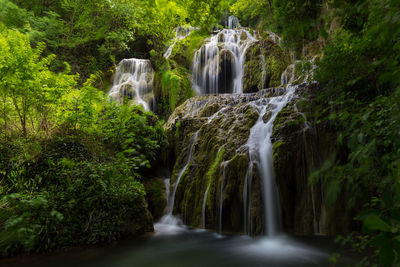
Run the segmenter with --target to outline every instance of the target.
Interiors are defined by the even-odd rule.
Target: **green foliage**
[[[16,5],[8,0],[0,0],[0,20],[3,24],[9,28],[14,29],[20,29],[21,31],[25,31],[29,30],[29,18],[33,16],[32,15],[31,13],[25,10],[20,8]]]
[[[48,250],[59,247],[111,241],[121,236],[141,234],[152,229],[151,220],[147,212],[144,187],[137,181],[155,159],[159,144],[165,139],[161,125],[155,116],[135,106],[118,106],[113,103],[105,102],[100,112],[91,117],[93,121],[88,124],[79,123],[79,127],[71,132],[61,129],[49,139],[37,140],[33,136],[28,139],[2,139],[0,143],[1,156],[0,161],[0,253],[4,256],[23,252]]]
[[[191,84],[188,78],[188,71],[183,67],[179,67],[172,69],[167,61],[162,67],[160,74],[161,82],[160,86],[161,88],[161,98],[158,105],[162,105],[162,109],[167,116],[173,112],[177,106],[184,102],[187,99],[193,96],[194,92],[192,91]]]
[[[348,3],[338,1],[334,3],[338,13],[342,15],[342,25],[331,37],[316,71],[316,76],[325,89],[319,92],[317,100],[312,104],[319,112],[315,115],[318,123],[329,125],[337,131],[337,154],[310,178],[323,178],[329,200],[334,201],[341,195],[346,195],[349,207],[363,210],[356,218],[362,222],[362,232],[343,239],[352,242],[354,247],[363,248],[370,246],[375,249],[375,254],[363,260],[362,265],[369,265],[378,260],[384,266],[391,266],[400,262],[398,231],[400,219],[397,215],[400,203],[399,194],[399,171],[400,146],[399,101],[400,79],[399,71],[400,39],[400,7],[398,1],[384,0],[354,1]]]
[[[46,186],[41,186],[40,191],[33,191],[29,188],[21,192],[4,195],[0,201],[1,212],[0,217],[0,234],[1,238],[0,247],[1,255],[5,256],[23,252],[48,250],[53,248],[81,244],[89,244],[113,240],[122,235],[144,233],[143,227],[149,225],[144,202],[144,187],[125,171],[125,166],[113,163],[76,162],[72,159],[63,158],[54,162],[40,173],[42,179],[53,180]],[[138,228],[130,229],[129,225],[133,225]]]
[[[144,112],[140,107],[116,104],[108,100],[103,93],[93,86],[102,74],[98,72],[90,76],[79,89],[76,81],[78,75],[69,75],[69,65],[64,72],[57,73],[51,70],[55,59],[54,55],[46,55],[44,43],[37,43],[35,48],[31,47],[28,35],[0,26],[0,118],[1,128],[0,151],[0,256],[8,256],[24,252],[41,251],[67,246],[111,241],[121,236],[141,234],[152,230],[151,218],[147,210],[144,188],[138,181],[155,160],[160,143],[164,142],[164,135],[161,124],[153,114]]]
[[[188,16],[193,23],[191,23],[192,25],[199,26],[203,29],[209,31],[213,26],[218,24],[218,23],[222,17],[224,11],[225,11],[229,8],[229,4],[227,0],[199,0],[195,1],[191,0],[176,0],[183,5],[185,5],[188,13]]]
[[[54,54],[44,58],[41,56],[44,46],[41,42],[36,49],[32,49],[27,37],[17,31],[4,29],[0,34],[0,93],[2,101],[2,115],[3,133],[6,134],[9,129],[9,122],[14,120],[14,118],[19,118],[19,123],[18,127],[26,136],[28,125],[28,120],[33,121],[33,118],[41,118],[38,125],[30,124],[30,130],[39,131],[44,127],[43,123],[48,120],[51,115],[52,108],[60,104],[60,97],[72,87],[76,85],[75,76],[68,75],[64,73],[56,74],[49,70],[49,66],[54,59]]]
[[[144,113],[140,107],[123,105],[124,106],[118,106],[114,104],[110,104],[105,109],[99,123],[99,133],[102,137],[103,142],[110,148],[114,150],[121,151],[117,155],[118,158],[125,159],[132,170],[136,172],[145,168],[149,168],[151,163],[156,159],[156,154],[160,146],[165,140],[162,125],[155,116],[149,113]]]
[[[396,1],[372,1],[368,7],[364,7],[368,12],[368,17],[363,29],[356,33],[343,29],[337,32],[329,46],[325,50],[325,57],[321,62],[317,77],[320,81],[328,84],[328,86],[340,89],[339,93],[347,93],[360,98],[372,98],[380,94],[386,95],[392,93],[400,82],[399,73],[398,74],[400,47],[399,15],[398,11],[399,5]],[[335,73],[334,78],[330,73]]]
[[[320,0],[302,1],[304,0],[273,0],[274,19],[282,31],[282,34],[285,41],[292,45],[298,45],[302,39],[313,40],[317,37],[315,29],[317,25],[317,20],[320,10]]]
[[[230,5],[230,10],[236,17],[240,18],[241,23],[244,25],[248,25],[253,27],[258,26],[257,23],[269,24],[272,23],[272,2],[269,0],[253,1],[243,0],[239,0]]]
[[[263,30],[268,29],[282,34],[283,42],[286,46],[300,50],[305,40],[310,41],[315,40],[318,36],[320,31],[323,30],[323,19],[319,16],[321,11],[322,1],[318,0],[305,1],[301,0],[236,0],[231,5],[230,10],[235,16],[239,17],[242,23],[247,26],[256,27]]]

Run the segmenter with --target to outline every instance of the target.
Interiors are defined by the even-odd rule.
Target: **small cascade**
[[[262,84],[261,89],[264,89],[265,88],[266,76],[267,72],[266,65],[265,57],[262,53],[261,55],[262,67]]]
[[[236,18],[236,17],[232,15],[228,17],[227,21],[226,21],[224,26],[227,27],[228,27],[228,29],[240,28],[241,26],[239,22],[238,18]]]
[[[130,59],[124,59],[118,64],[112,88],[109,93],[109,97],[119,103],[124,102],[125,97],[129,98],[139,105],[142,105],[145,110],[149,111],[152,103],[154,107],[153,85],[154,73],[150,61],[146,59],[140,59],[132,58]]]
[[[280,231],[280,214],[278,190],[275,183],[273,167],[272,146],[271,138],[273,127],[273,123],[277,115],[288,102],[295,92],[296,86],[288,85],[285,94],[281,96],[274,97],[267,99],[261,99],[254,102],[260,109],[259,117],[255,125],[251,128],[249,137],[247,142],[247,146],[249,150],[249,164],[248,177],[251,177],[252,166],[256,165],[262,181],[264,206],[265,212],[265,234],[269,236],[274,236]],[[250,219],[246,216],[249,216],[250,212],[246,210],[250,208],[245,207],[245,213],[244,215],[248,222]],[[246,178],[245,186],[248,187],[249,182]],[[247,231],[251,228],[247,225]],[[251,203],[245,204],[250,207]]]
[[[238,93],[243,93],[243,71],[246,51],[251,44],[258,40],[245,29],[224,29],[217,34],[211,37],[208,42],[203,45],[194,55],[192,71],[193,82],[193,88],[200,94]],[[231,25],[236,25],[232,18]]]
[[[288,66],[285,70],[281,75],[281,86],[285,85],[286,84],[294,82],[295,78],[295,70],[297,62],[296,60],[296,62]]]
[[[274,42],[274,43],[281,44],[282,39],[277,34],[273,32],[267,32],[269,36]]]
[[[175,36],[172,43],[163,55],[164,57],[168,59],[171,56],[173,49],[177,42],[181,40],[186,38],[192,32],[199,29],[200,28],[189,26],[181,26],[174,29],[175,35]]]
[[[192,158],[193,148],[197,140],[198,135],[198,131],[193,135],[190,147],[188,157],[185,165],[180,172],[173,186],[172,195],[170,189],[170,179],[165,179],[164,181],[167,203],[167,211],[165,215],[161,218],[159,222],[155,224],[155,228],[157,232],[164,234],[173,234],[181,232],[186,229],[182,221],[179,217],[172,215],[173,211],[176,191],[182,176],[190,163]]]
[[[218,226],[218,233],[222,233],[222,221],[223,203],[223,194],[225,185],[226,173],[226,168],[229,161],[226,161],[222,163],[222,167],[223,173],[220,186],[220,190],[219,207]]]
[[[310,82],[314,80],[314,73],[316,68],[315,59],[316,61],[316,56],[309,60],[303,61],[297,60],[292,64],[287,67],[285,71],[281,74],[281,86],[286,85],[284,84],[299,82],[305,83]],[[304,65],[308,65],[308,68],[305,68]],[[297,67],[299,70],[295,71]]]
[[[210,187],[210,185],[208,185],[204,195],[203,197],[202,210],[202,228],[205,229],[206,229],[206,214],[205,216],[207,200],[208,194]]]
[[[243,191],[243,202],[244,204],[243,209],[244,227],[244,231],[247,235],[251,235],[251,202],[250,200],[252,185],[253,165],[254,164],[249,164],[246,174],[244,182]]]
[[[174,184],[172,193],[168,202],[168,207],[167,214],[171,216],[173,211],[175,198],[176,191],[177,189],[181,178],[184,173],[189,165],[191,161],[193,153],[193,149],[195,144],[197,140],[199,131],[198,131],[193,134],[192,139],[190,146],[189,152],[185,166],[183,167],[178,176]]]

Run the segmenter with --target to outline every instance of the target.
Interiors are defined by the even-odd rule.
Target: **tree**
[[[18,127],[25,137],[28,131],[28,122],[32,131],[39,131],[45,121],[47,121],[52,108],[57,105],[61,95],[76,84],[75,80],[76,76],[68,75],[64,73],[57,74],[49,70],[49,66],[56,56],[50,55],[46,57],[41,57],[42,52],[45,47],[44,43],[39,43],[35,49],[31,48],[28,36],[20,33],[14,30],[2,29],[0,32],[0,93],[2,97],[3,105],[2,114],[8,114],[3,116],[5,126],[7,119],[12,120],[15,116],[19,121]],[[11,105],[12,109],[10,113],[4,110]]]

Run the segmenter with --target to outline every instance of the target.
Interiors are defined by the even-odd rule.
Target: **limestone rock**
[[[248,153],[246,146],[251,128],[258,119],[261,107],[256,105],[255,101],[282,94],[282,89],[270,88],[253,94],[235,95],[228,94],[214,95],[205,95],[193,97],[177,108],[166,123],[165,128],[171,149],[171,155],[175,160],[172,167],[171,185],[175,182],[179,174],[187,162],[194,137],[197,135],[193,148],[190,162],[180,180],[175,197],[174,214],[180,214],[185,223],[193,227],[203,227],[203,217],[205,221],[205,228],[218,231],[219,227],[224,233],[243,233],[246,227],[246,232],[256,236],[263,233],[264,220],[261,181],[256,170],[249,180],[252,190],[244,202],[243,190],[249,162]],[[250,205],[249,214],[244,215],[244,209],[245,201]],[[205,205],[205,211],[203,215],[203,205]]]

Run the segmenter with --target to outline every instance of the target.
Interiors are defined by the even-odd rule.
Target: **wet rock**
[[[228,50],[223,49],[220,53],[219,58],[219,71],[218,75],[219,93],[232,93],[233,81],[233,77],[235,77],[235,68],[234,70],[235,62],[234,55]]]
[[[255,37],[260,40],[252,44],[246,51],[245,57],[246,61],[244,65],[243,74],[243,92],[247,93],[256,92],[262,89],[266,88],[279,86],[281,83],[281,75],[289,64],[290,60],[289,55],[286,51],[279,46],[278,36],[275,36],[275,40],[268,32],[263,34],[259,34]]]
[[[264,123],[267,123],[270,119],[272,115],[272,112],[268,111],[270,112],[266,112],[263,117],[262,120],[263,118]]]
[[[301,105],[299,104],[309,102],[319,88],[318,84],[314,83],[308,86],[300,85],[297,91],[303,98],[296,97],[282,109],[275,120],[272,138],[275,177],[279,191],[282,215],[283,230],[298,235],[322,234],[327,235],[347,234],[357,227],[353,222],[354,210],[347,209],[346,200],[346,193],[342,193],[337,203],[332,206],[327,206],[324,199],[324,185],[319,182],[310,186],[309,178],[312,172],[321,167],[324,161],[330,157],[335,148],[336,133],[326,125],[317,125],[310,122],[308,118],[312,113],[310,105]]]
[[[154,221],[156,221],[160,218],[161,218],[164,213],[164,211],[166,207],[167,202],[165,194],[165,187],[162,179],[156,178],[146,178],[143,183],[145,187],[146,193],[146,198],[148,205],[148,209],[151,213],[153,217]]]
[[[252,102],[271,94],[271,90],[265,90],[254,94],[246,95],[232,95],[228,94],[200,96],[193,97],[176,109],[169,119],[165,126],[167,136],[176,160],[172,169],[171,183],[175,182],[179,173],[185,164],[188,157],[188,148],[195,132],[198,132],[198,137],[193,147],[192,159],[181,179],[176,193],[174,213],[179,214],[188,225],[195,227],[202,227],[203,221],[205,215],[205,226],[209,229],[218,231],[221,222],[223,232],[243,233],[245,218],[243,211],[244,204],[243,197],[243,188],[249,161],[246,144],[251,128],[259,117],[260,108]],[[261,234],[263,230],[263,210],[260,181],[257,172],[251,180],[253,190],[248,196],[251,203],[250,216],[251,234]],[[205,198],[205,214],[201,213]],[[220,209],[222,205],[222,217],[220,217]]]

